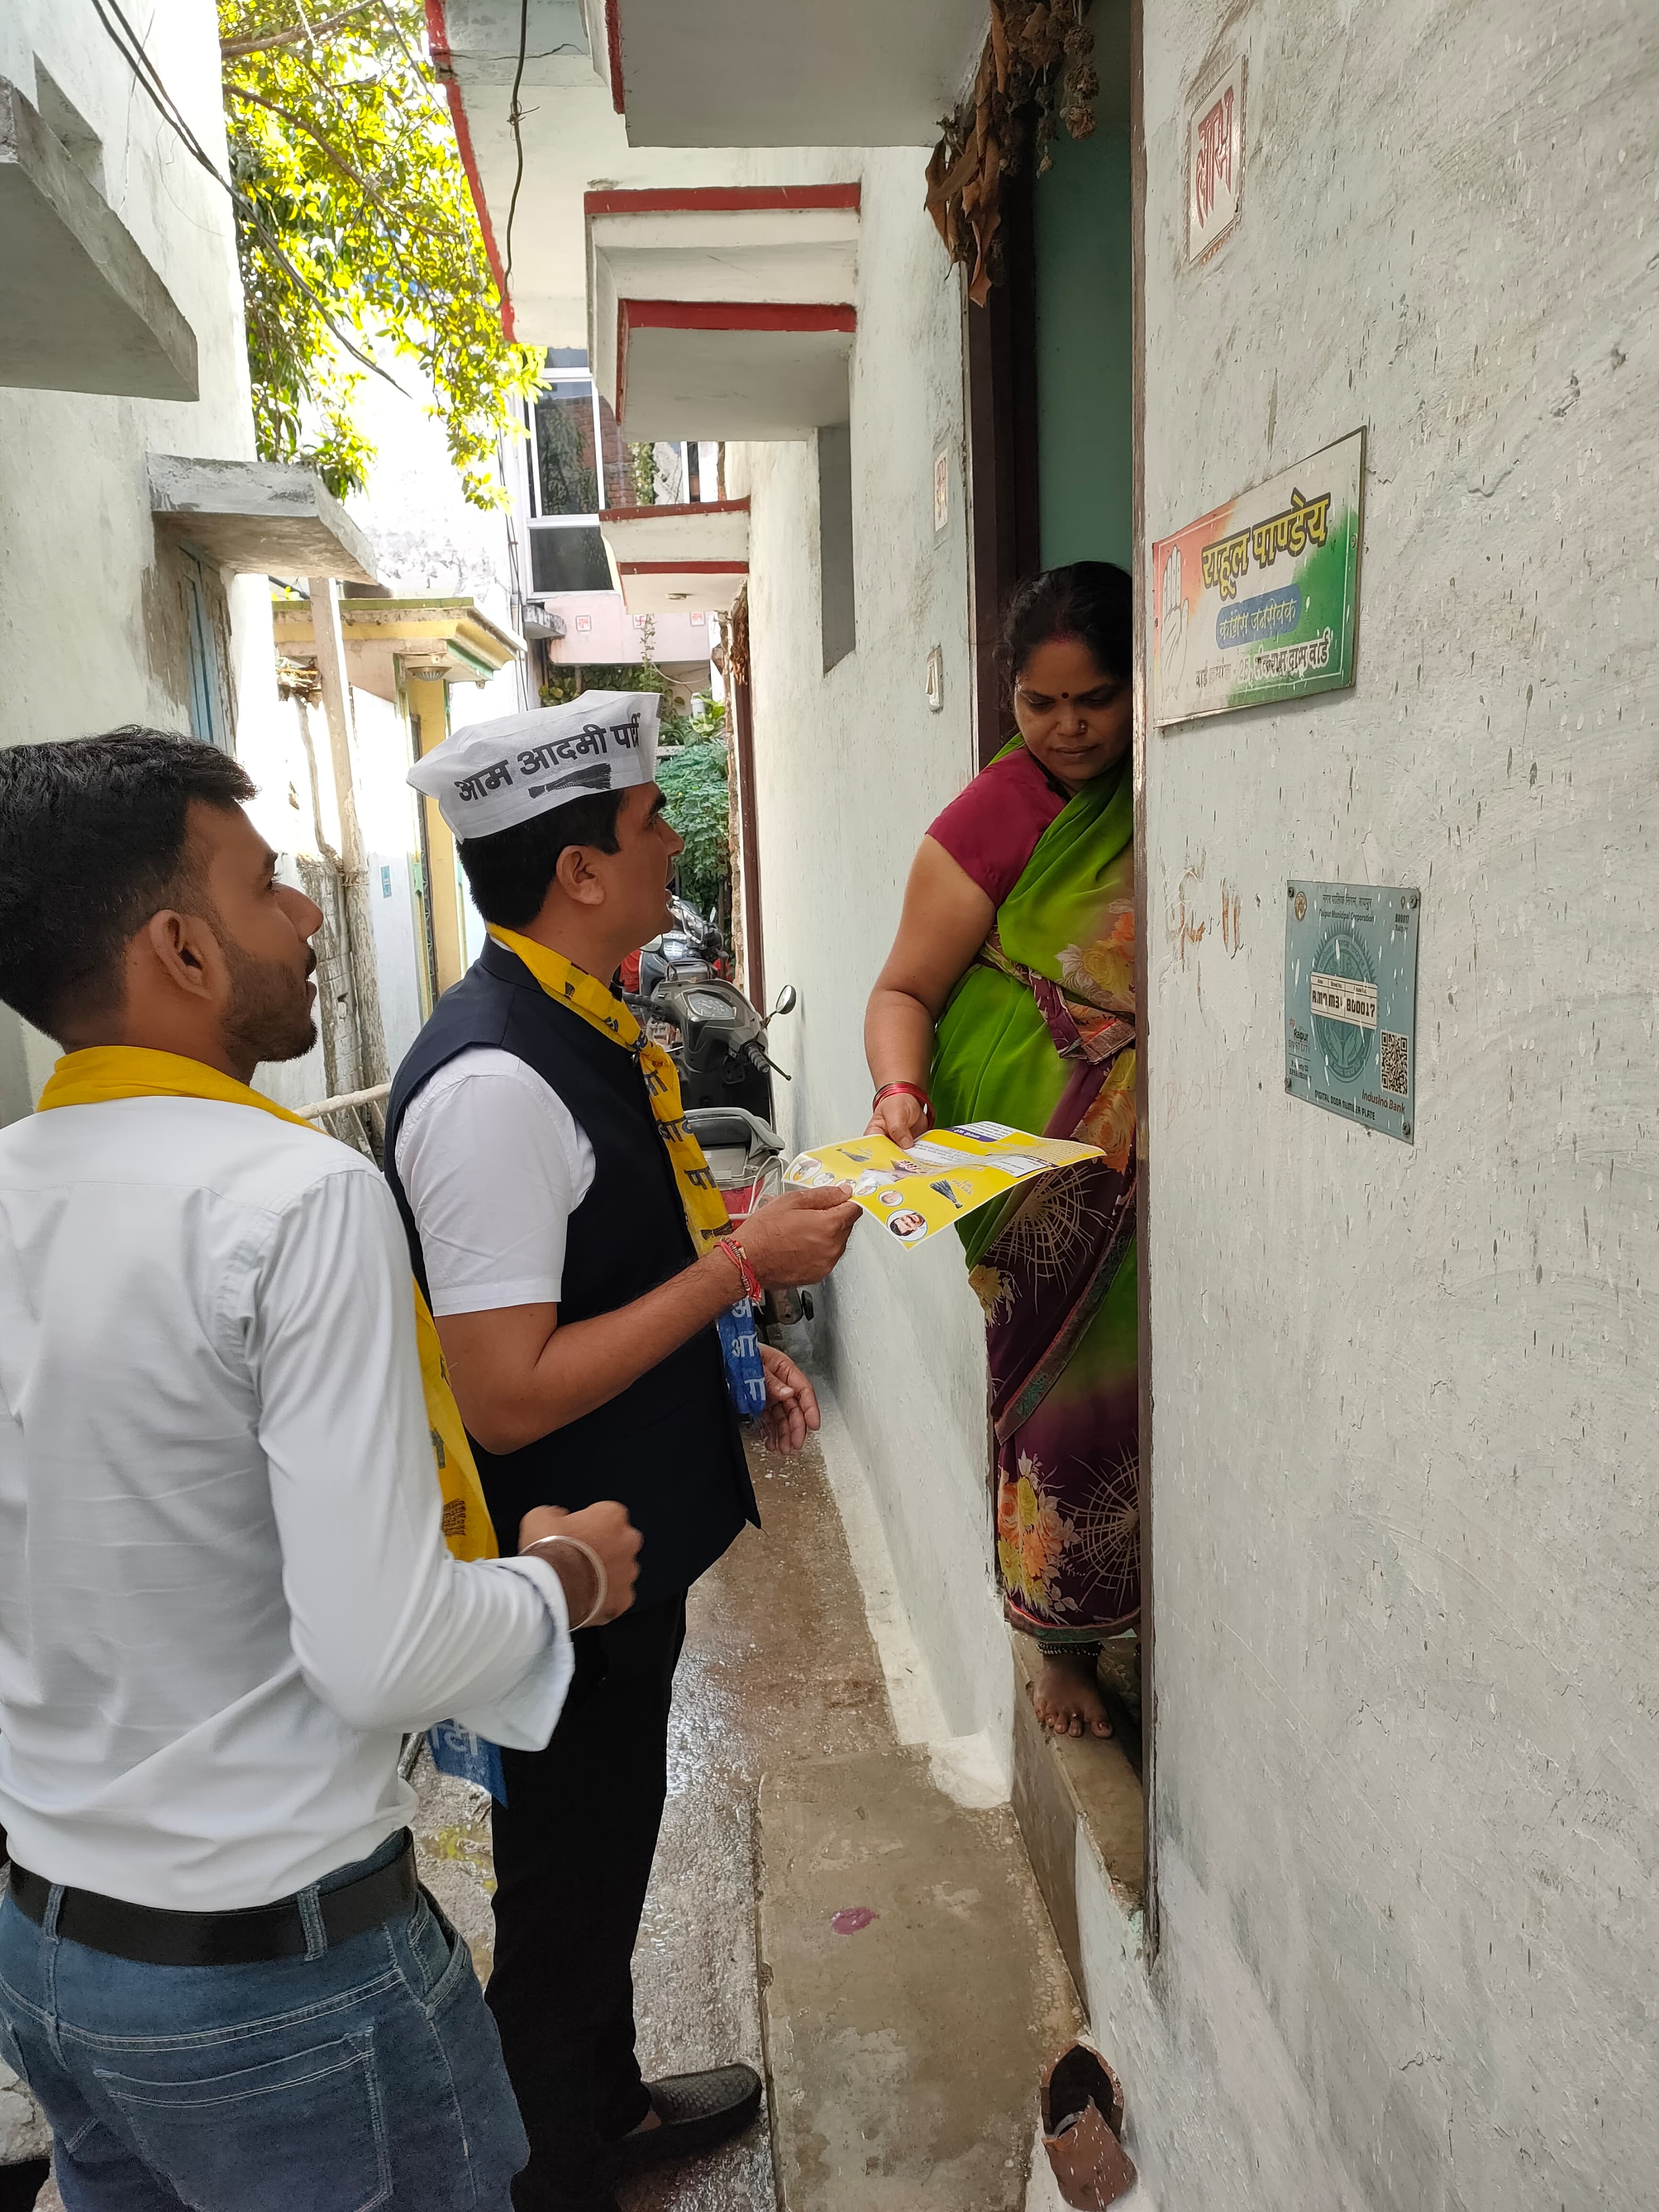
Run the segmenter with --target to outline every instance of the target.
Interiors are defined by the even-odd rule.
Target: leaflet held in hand
[[[1103,1156],[1096,1146],[1030,1134],[994,1121],[981,1121],[933,1130],[905,1148],[884,1136],[868,1135],[801,1152],[786,1171],[787,1182],[811,1188],[848,1182],[856,1200],[899,1244],[915,1245],[1027,1181]]]

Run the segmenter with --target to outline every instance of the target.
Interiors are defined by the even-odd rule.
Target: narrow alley
[[[823,1437],[790,1462],[750,1452],[763,1528],[746,1533],[696,1590],[676,1691],[667,1811],[635,1966],[641,2060],[652,2077],[696,2069],[718,2052],[766,2067],[770,2089],[793,2108],[774,2128],[791,2157],[827,2167],[787,2198],[838,2212],[890,2203],[945,2211],[966,2204],[1024,2212],[1030,2160],[1030,2088],[1051,2041],[1074,2026],[1076,1999],[1035,1889],[1001,1881],[984,1899],[951,1884],[954,1825],[989,1828],[993,1852],[1006,1857],[1007,1811],[995,1778],[974,1776],[975,1745],[939,1757],[940,1717],[919,1674],[871,1498],[846,1431],[821,1381],[827,1411]],[[424,1878],[468,1941],[486,1978],[491,1936],[487,1807],[471,1786],[438,1775],[422,1760],[416,1838]],[[898,1874],[836,1853],[805,1884],[784,1863],[791,1808],[826,1761],[860,1775],[876,1820],[899,1814],[878,1850],[899,1860],[921,1837],[906,1832],[905,1819],[944,1814],[943,1829]],[[641,2177],[622,2192],[625,2212],[777,2212],[771,2136],[765,2124],[691,2166]],[[855,1916],[878,1882],[886,1909],[855,1933],[898,1957],[842,1977],[837,1956],[856,1956],[830,1912],[812,1910],[823,1878]],[[860,1984],[883,2028],[862,2038],[833,2028],[818,2007]],[[763,1990],[778,1987],[768,1941],[782,1957],[790,2006],[772,2008],[768,2050]],[[866,1604],[884,1629],[885,1663],[870,1633]],[[763,1781],[775,1864],[759,1825]],[[862,1579],[852,1563],[843,1514],[860,1548]],[[900,1983],[914,1992],[909,2017],[892,2002]],[[988,2185],[975,2170],[985,2160],[1006,2177]],[[1052,2202],[1038,2187],[1032,2212]]]
[[[884,1683],[818,1449],[786,1463],[750,1454],[765,1533],[749,1531],[696,1589],[677,1686],[667,1805],[657,1865],[635,1965],[641,2059],[652,2076],[684,2071],[726,2055],[762,2064],[756,1814],[762,1773],[792,1761],[890,1748],[894,1740]],[[490,1935],[488,1808],[472,1786],[438,1776],[422,1761],[417,1841],[426,1880],[472,1947],[482,1975],[488,1977]],[[639,2179],[626,2200],[629,2212],[712,2212],[744,2204],[769,2212],[776,2206],[769,2140],[763,2126],[689,2168]]]
[[[1659,6],[1655,0],[0,0],[0,2212],[1652,2212],[1659,2201],[1659,1498],[1647,1448],[1658,1396]]]

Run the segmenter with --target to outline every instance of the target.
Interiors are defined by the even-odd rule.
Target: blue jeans
[[[57,1890],[39,1928],[7,1897],[0,1908],[0,2057],[27,2081],[53,2128],[55,2174],[67,2212],[361,2212],[394,2203],[399,2212],[509,2212],[511,2180],[529,2149],[467,1948],[424,1891],[411,1911],[330,1948],[318,1920],[311,1954],[264,1963],[200,1968],[133,1964],[56,1936]],[[403,1837],[299,1896],[302,1915],[315,1914],[314,1896],[397,1857]]]

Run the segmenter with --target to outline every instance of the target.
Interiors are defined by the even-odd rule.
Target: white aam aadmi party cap
[[[489,836],[578,799],[650,782],[654,775],[660,699],[654,692],[587,691],[567,705],[531,710],[470,726],[456,731],[410,768],[407,781],[435,799],[443,819],[459,841]]]

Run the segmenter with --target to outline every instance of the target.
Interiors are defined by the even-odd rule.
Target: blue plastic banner
[[[757,1419],[766,1403],[765,1372],[760,1358],[757,1328],[751,1303],[746,1297],[717,1316],[717,1325],[724,1357],[728,1389],[739,1419]]]
[[[452,1720],[437,1723],[427,1732],[426,1741],[434,1768],[440,1772],[485,1789],[496,1802],[505,1805],[507,1800],[500,1752],[495,1745]]]

